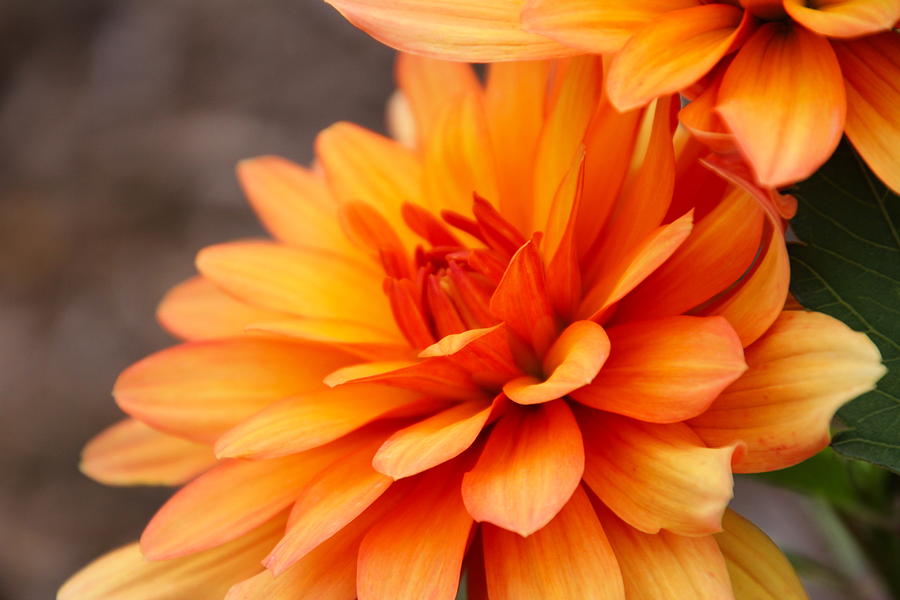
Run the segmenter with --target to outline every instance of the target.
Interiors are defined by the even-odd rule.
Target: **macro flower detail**
[[[85,450],[83,471],[109,484],[186,483],[150,521],[139,543],[101,557],[62,587],[60,600],[100,598],[181,598],[454,599],[463,571],[471,598],[505,599],[636,598],[749,598],[804,598],[786,558],[751,524],[727,510],[733,473],[784,469],[827,445],[829,419],[840,404],[870,389],[885,370],[869,338],[822,314],[786,309],[788,270],[781,214],[790,211],[791,199],[714,173],[699,162],[703,145],[677,127],[672,96],[620,114],[603,95],[600,58],[490,65],[483,85],[468,65],[401,55],[397,68],[400,92],[390,104],[394,140],[343,122],[320,133],[313,170],[270,156],[242,162],[238,174],[251,203],[274,240],[221,243],[198,253],[199,276],[173,288],[159,307],[160,323],[186,342],[145,358],[122,373],[115,387],[115,399],[131,419],[98,436]]]
[[[900,164],[896,150],[900,139],[900,37],[893,28],[900,18],[900,4],[893,0],[855,0],[809,3],[798,0],[754,0],[703,2],[699,0],[514,0],[427,2],[420,0],[327,0],[353,23],[393,47],[442,59],[496,61],[559,57],[568,51],[607,54],[610,58],[605,85],[612,104],[622,111],[636,108],[659,96],[679,91],[694,100],[681,114],[683,124],[719,152],[741,152],[763,186],[784,186],[809,177],[832,154],[844,132],[873,171],[896,192],[900,192]]]

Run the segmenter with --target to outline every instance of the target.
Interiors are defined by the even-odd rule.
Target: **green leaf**
[[[877,389],[845,405],[837,414],[848,428],[836,434],[831,446],[847,457],[868,461],[900,473],[900,317],[900,199],[876,179],[848,144],[844,143],[829,162],[812,177],[796,187],[800,210],[791,225],[801,243],[791,245],[792,273],[792,292],[805,307],[832,315],[857,330],[867,333],[880,349],[889,372],[879,383]]]

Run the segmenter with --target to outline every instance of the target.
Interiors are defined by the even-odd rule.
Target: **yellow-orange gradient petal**
[[[618,51],[632,35],[643,26],[665,12],[696,6],[698,0],[606,0],[599,2],[592,0],[526,0],[521,22],[526,30],[541,34],[565,44],[592,53],[603,54]]]
[[[742,10],[728,4],[706,4],[665,13],[638,31],[612,59],[606,83],[607,92],[613,105],[622,111],[639,107],[659,96],[676,92],[694,83],[708,72],[727,52],[737,37],[742,19]]]
[[[878,349],[864,334],[855,332],[839,321],[821,313],[794,311],[785,311],[765,334],[745,352],[750,369],[721,394],[708,411],[689,423],[708,445],[719,445],[744,442],[748,452],[733,465],[736,472],[755,472],[781,469],[806,459],[828,444],[830,419],[841,404],[873,388],[876,382],[885,372]]]
[[[655,423],[670,423],[684,420],[702,413],[722,391],[746,370],[740,340],[726,320],[720,317],[677,316],[614,326],[607,330],[611,343],[611,355],[593,383],[572,393],[571,397],[588,406]]]
[[[162,560],[183,556],[212,548],[233,540],[275,516],[294,501],[305,484],[341,455],[344,446],[336,445],[302,454],[262,461],[227,460],[182,488],[159,509],[143,532],[140,543],[144,555],[151,560]]]
[[[261,338],[245,337],[186,343],[158,352],[132,365],[119,376],[113,392],[119,406],[127,413],[161,430],[202,442],[211,443],[222,433],[268,405],[283,398],[325,388],[321,381],[327,373],[349,361],[348,356],[334,349]]]
[[[543,371],[545,375],[543,380],[530,376],[525,376],[509,381],[503,388],[504,393],[512,400],[520,404],[535,404],[560,398],[572,391],[592,382],[608,357],[610,348],[610,341],[602,327],[591,321],[576,321],[567,327],[552,345],[544,358]]]
[[[381,386],[354,384],[284,399],[264,409],[225,433],[218,440],[215,447],[218,457],[230,457],[269,458],[300,452],[323,445],[339,438],[394,410],[414,403],[420,396],[412,392]]]
[[[759,28],[743,46],[727,71],[719,91],[718,110],[750,163],[760,183],[772,187],[789,184],[807,178],[832,154],[840,139],[844,126],[846,110],[846,99],[840,67],[827,39],[801,27],[779,23],[767,23]]]
[[[509,60],[545,59],[573,54],[577,51],[542,36],[523,31],[519,21],[523,0],[494,0],[490,2],[479,0],[444,0],[437,2],[430,0],[326,0],[352,23],[382,42],[397,49],[441,59],[474,62],[486,62]]]
[[[473,524],[472,518],[466,511],[459,493],[461,466],[453,462],[418,476],[415,485],[392,512],[372,527],[363,540],[359,551],[357,589],[359,600],[381,600],[387,598],[398,600],[453,600],[457,591],[463,557]]]
[[[492,523],[523,536],[530,535],[544,526],[561,510],[579,484],[584,470],[584,451],[580,431],[571,410],[564,401],[556,401],[532,407],[520,407],[513,405],[496,424],[475,466],[463,478],[462,495],[469,513],[478,521]]]
[[[725,559],[734,595],[735,600],[807,600],[807,596],[796,574],[787,559],[773,542],[757,527],[733,511],[727,510],[723,521],[724,531],[715,536],[718,545]]]
[[[164,297],[157,310],[157,318],[161,325],[174,335],[185,340],[197,340],[236,336],[244,333],[247,326],[252,323],[278,320],[286,318],[285,314],[259,308],[237,300],[226,294],[210,282],[201,277],[193,277],[173,287]]]
[[[703,535],[721,530],[721,516],[732,496],[731,460],[736,447],[708,448],[698,436],[682,423],[650,424],[611,414],[592,411],[579,411],[579,421],[584,436],[586,458],[584,478],[587,485],[608,507],[631,526],[646,533],[654,534],[664,529],[680,535]]]
[[[536,533],[524,538],[517,534],[488,524],[483,527],[483,537],[487,585],[490,598],[525,600],[568,600],[579,599],[606,600],[625,600],[622,577],[610,544],[585,492],[579,487],[556,517]]]
[[[345,351],[356,356],[369,359],[391,357],[404,358],[410,355],[408,345],[398,331],[383,330],[369,323],[328,319],[287,319],[278,321],[256,322],[246,328],[251,332],[265,332],[295,338],[309,342],[320,342]]]
[[[454,458],[470,447],[487,422],[492,410],[491,406],[479,400],[459,404],[431,416],[396,432],[379,448],[372,461],[374,468],[394,479],[399,479],[420,473]]]
[[[334,254],[291,247],[263,241],[248,241],[227,243],[208,247],[197,254],[197,267],[204,276],[229,293],[249,303],[268,309],[305,317],[390,324],[393,320],[388,301],[382,294],[357,294],[352,290],[379,289],[384,275],[373,267]]]
[[[599,502],[595,502],[594,506],[614,552],[623,576],[626,598],[634,600],[733,600],[731,586],[725,561],[714,538],[708,535],[688,537],[662,531],[657,534],[642,533],[619,519]]]
[[[819,0],[811,6],[803,0],[784,0],[784,7],[791,18],[814,32],[831,37],[850,38],[890,30],[900,18],[900,4],[894,0]]]
[[[67,581],[58,592],[57,600],[108,600],[117,599],[142,600],[220,600],[232,584],[258,573],[261,569],[260,560],[276,541],[283,531],[284,519],[280,517],[271,520],[243,536],[225,545],[190,556],[166,561],[147,561],[136,542],[100,557]]]
[[[159,432],[136,420],[126,419],[108,428],[96,436],[87,444],[82,452],[80,468],[83,473],[100,482],[110,485],[180,485],[216,464],[216,460],[209,446],[189,441]]]
[[[882,34],[844,42],[834,42],[833,46],[840,62],[845,81],[848,107],[845,133],[876,175],[896,193],[900,193],[900,130],[900,53],[900,36],[895,32],[887,32]]]

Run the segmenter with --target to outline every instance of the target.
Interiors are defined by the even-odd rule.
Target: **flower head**
[[[469,66],[402,56],[397,67],[401,91],[392,104],[392,123],[403,144],[349,124],[338,124],[320,134],[313,171],[270,156],[244,162],[238,171],[248,197],[275,241],[241,241],[206,248],[197,256],[200,276],[175,288],[160,305],[160,322],[187,342],[148,357],[126,370],[116,383],[115,398],[131,419],[102,434],[85,449],[84,471],[109,483],[176,483],[196,477],[163,506],[144,531],[140,546],[149,563],[132,546],[102,558],[65,585],[60,598],[98,598],[125,590],[146,598],[150,578],[170,586],[179,597],[261,598],[453,599],[464,567],[473,597],[521,598],[674,598],[689,588],[700,598],[738,598],[748,572],[778,598],[800,598],[803,592],[782,556],[754,527],[726,511],[733,471],[750,472],[782,468],[808,457],[826,444],[828,422],[838,404],[870,388],[883,372],[878,351],[866,337],[821,314],[784,310],[788,272],[779,212],[789,209],[789,198],[730,183],[698,163],[698,143],[675,130],[672,97],[620,114],[602,95],[599,59],[494,65],[482,86]],[[747,557],[747,545],[774,561],[763,570]]]
[[[810,3],[799,0],[596,0],[452,0],[438,3],[419,0],[328,0],[353,22],[394,47],[437,57],[485,61],[556,57],[572,51],[610,54],[607,88],[612,104],[621,110],[636,108],[661,95],[682,91],[695,100],[680,115],[685,124],[718,151],[740,151],[751,165],[758,181],[765,186],[782,186],[807,178],[831,155],[844,132],[876,174],[896,192],[900,192],[900,63],[900,36],[893,28],[900,18],[900,4],[894,0],[845,0]]]

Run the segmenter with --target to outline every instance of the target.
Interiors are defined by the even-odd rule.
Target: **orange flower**
[[[741,150],[762,185],[781,186],[807,178],[831,155],[844,132],[876,174],[896,192],[900,194],[900,36],[892,28],[900,17],[898,0],[825,0],[814,3],[797,0],[462,0],[327,0],[354,23],[395,48],[440,58],[487,61],[551,58],[577,52],[611,54],[606,88],[613,105],[623,111],[638,107],[661,95],[684,91],[696,101],[682,112],[682,122],[718,150]]]
[[[83,471],[110,484],[189,482],[153,518],[137,544],[103,557],[65,584],[60,599],[122,598],[337,599],[453,599],[464,568],[472,599],[649,598],[756,598],[761,586],[780,600],[804,596],[786,560],[758,530],[727,510],[734,472],[786,468],[826,445],[829,419],[839,404],[871,388],[883,372],[878,351],[865,336],[822,314],[784,310],[788,269],[778,210],[789,208],[789,199],[728,183],[698,163],[698,143],[675,131],[671,96],[621,115],[602,97],[599,59],[493,65],[483,87],[469,66],[402,56],[397,66],[401,92],[391,104],[393,128],[406,145],[343,122],[323,131],[317,142],[318,167],[311,171],[271,156],[244,162],[238,172],[251,203],[277,241],[243,241],[206,248],[197,257],[201,276],[178,286],[161,302],[160,321],[187,342],[153,355],[125,370],[114,387],[118,404],[132,417],[91,441],[84,454]]]

